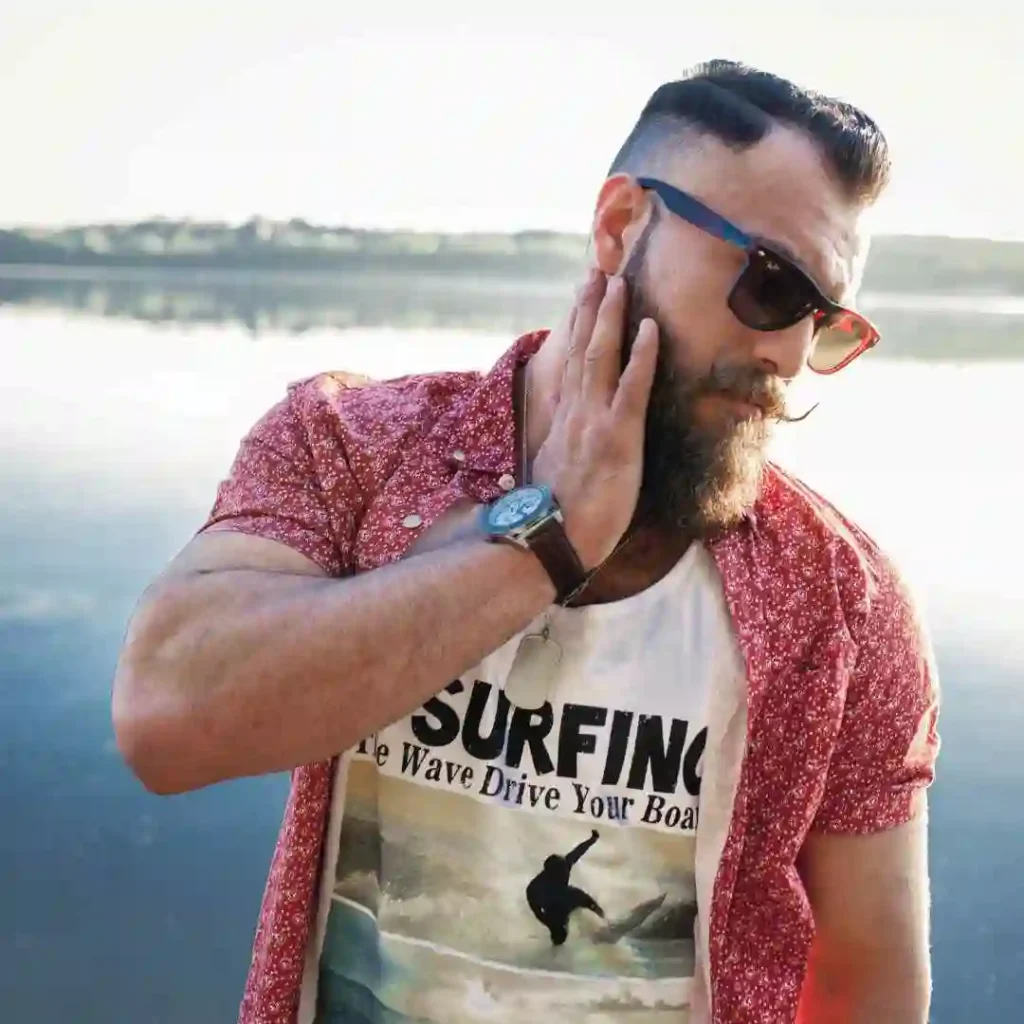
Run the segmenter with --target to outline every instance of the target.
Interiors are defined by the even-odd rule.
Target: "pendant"
[[[530,711],[540,710],[547,701],[556,678],[562,654],[561,646],[550,638],[550,628],[546,623],[540,633],[526,634],[520,641],[505,681],[504,692],[507,699],[515,706]]]

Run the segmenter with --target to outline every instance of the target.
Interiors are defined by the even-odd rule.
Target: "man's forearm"
[[[474,539],[355,577],[340,579],[246,570],[228,570],[168,579],[143,601],[130,628],[115,681],[114,718],[126,757],[147,786],[163,793],[193,789],[228,778],[283,770],[340,753],[376,730],[409,713],[529,623],[553,600],[554,587],[534,556]]]

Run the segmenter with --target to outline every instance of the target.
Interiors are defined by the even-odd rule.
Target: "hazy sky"
[[[1019,186],[1024,149],[1019,121],[1024,95],[1020,56],[1024,15],[992,14],[1008,0],[863,2],[846,5],[858,12],[844,18],[814,14],[811,2],[722,2],[729,16],[688,15],[686,1],[621,4],[520,0],[513,4],[431,2],[429,16],[407,14],[420,4],[354,0],[273,2],[267,11],[235,0],[11,0],[0,9],[0,224],[136,219],[153,215],[241,221],[255,214],[325,223],[462,230],[537,227],[585,230],[603,171],[653,88],[693,63],[715,56],[743,59],[859,103],[877,118],[890,139],[896,163],[896,183],[878,213],[880,230],[1024,237],[1024,209]],[[516,14],[482,15],[479,10],[501,7]],[[908,13],[919,4],[930,20]]]

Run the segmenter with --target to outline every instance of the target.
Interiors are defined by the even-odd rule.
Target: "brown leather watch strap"
[[[560,521],[552,516],[538,527],[529,537],[526,542],[530,550],[534,552],[548,573],[557,590],[557,602],[562,603],[587,582],[587,573],[580,560]]]

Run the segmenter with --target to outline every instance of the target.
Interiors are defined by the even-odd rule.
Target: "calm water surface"
[[[254,337],[238,327],[144,324],[43,310],[0,309],[0,769],[0,1019],[11,1024],[220,1024],[235,1018],[263,881],[286,791],[285,777],[247,780],[172,799],[147,796],[118,760],[108,719],[109,684],[123,628],[139,592],[200,524],[244,430],[282,393],[284,382],[331,367],[388,375],[420,370],[489,365],[511,339],[510,333],[380,327]],[[935,363],[868,358],[835,379],[807,381],[796,400],[823,403],[807,422],[780,435],[777,456],[860,520],[901,562],[920,592],[933,630],[944,684],[944,751],[931,804],[937,1023],[1024,1020],[1024,821],[1020,813],[1024,597],[1024,549],[1012,531],[1024,501],[1019,447],[1024,361],[992,359],[983,362]]]

